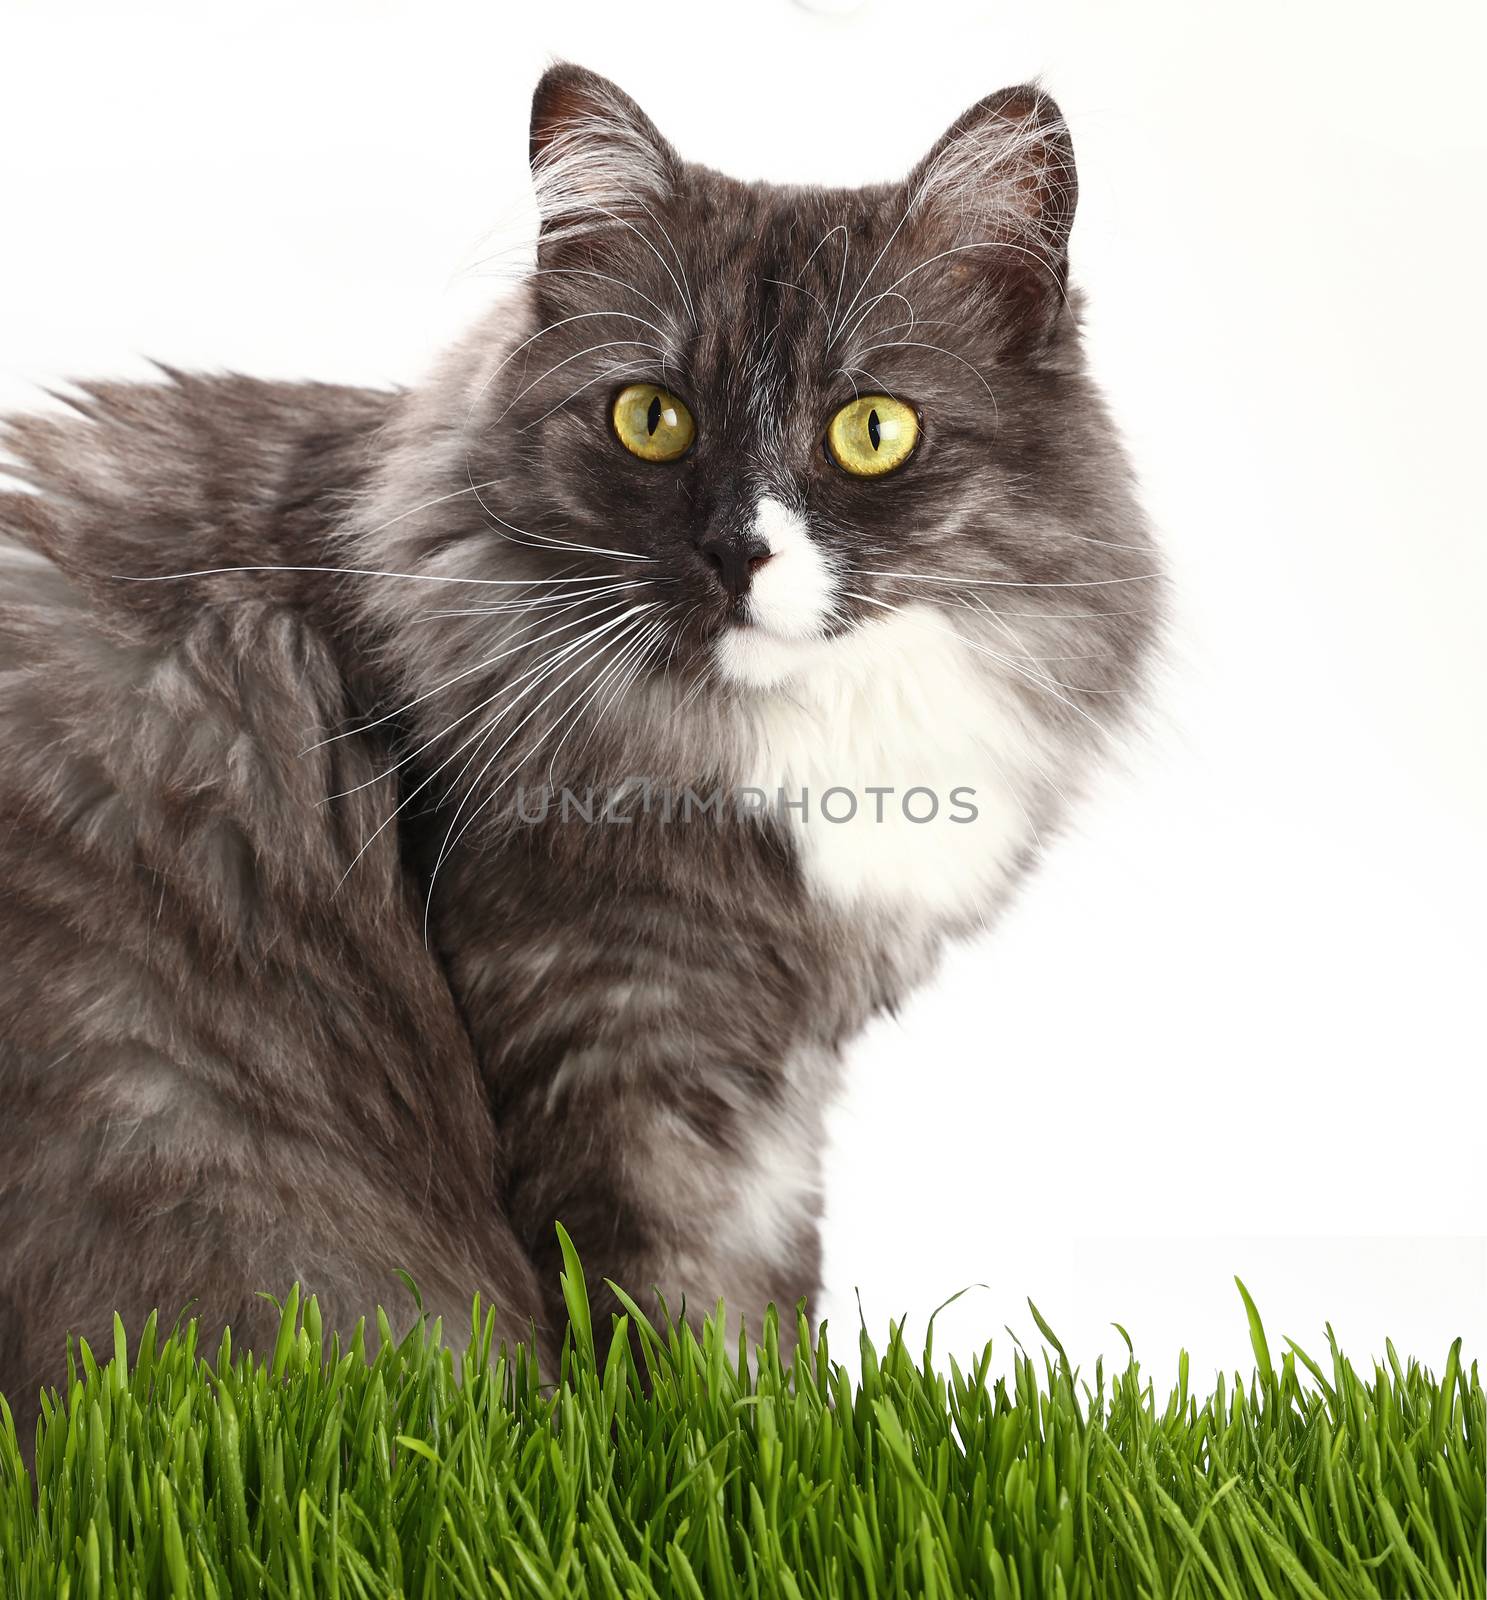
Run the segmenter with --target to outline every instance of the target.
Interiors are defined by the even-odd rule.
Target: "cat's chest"
[[[894,912],[933,924],[962,923],[992,906],[1035,836],[1030,797],[1038,787],[1039,761],[1013,698],[980,668],[970,649],[935,613],[907,613],[866,630],[849,645],[825,653],[811,671],[783,689],[760,695],[750,703],[741,724],[739,769],[744,783],[763,791],[792,838],[809,892],[831,906]]]

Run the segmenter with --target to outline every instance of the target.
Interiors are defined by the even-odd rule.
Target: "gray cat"
[[[929,974],[944,941],[990,921],[1138,698],[1159,612],[1160,572],[1114,430],[1085,371],[1066,265],[1076,179],[1066,126],[1041,91],[1008,89],[968,110],[905,181],[847,192],[741,183],[681,160],[632,100],[593,73],[560,65],[536,89],[530,147],[542,222],[535,271],[418,389],[392,393],[167,372],[161,383],[86,385],[71,418],[18,418],[7,435],[26,492],[0,498],[0,1379],[25,1428],[72,1332],[102,1340],[112,1315],[192,1309],[250,1344],[272,1316],[255,1292],[302,1279],[340,1326],[399,1293],[399,1267],[457,1328],[477,1288],[549,1351],[561,1325],[554,1221],[567,1225],[590,1272],[699,1313],[721,1296],[748,1325],[818,1288],[821,1126],[847,1040]]]

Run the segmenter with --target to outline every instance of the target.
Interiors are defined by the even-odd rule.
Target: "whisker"
[[[404,714],[451,686],[489,667],[522,649],[526,649],[591,618],[581,618],[573,623],[565,624],[523,644],[516,644],[459,672],[412,700],[368,722],[317,741],[300,752],[302,757],[335,742],[368,732]],[[564,598],[558,616],[614,590],[610,589],[585,594],[576,599]],[[519,638],[553,619],[540,616],[536,621],[507,637]],[[482,615],[482,610],[460,613],[435,613],[431,615]],[[644,586],[638,583],[619,586],[627,588]],[[343,794],[328,798],[344,798]]]
[[[938,345],[921,341],[900,340],[882,342],[865,348],[858,354],[868,354],[876,350],[894,348],[921,348],[939,353],[959,362],[973,372],[981,382],[992,401],[994,409],[999,414],[995,395],[988,380],[977,366],[965,358]]]
[[[1039,620],[1059,620],[1069,616],[1074,618],[1129,614],[1124,612],[1114,613],[1002,613],[988,606],[981,596],[958,595],[949,597],[949,602],[963,609],[973,610],[998,620],[1006,616]],[[1026,653],[1021,641],[1012,635],[1024,653],[1022,659],[1037,661],[1109,659],[1112,652],[1105,651],[1053,656],[1034,656]],[[921,599],[903,583],[895,584],[890,581],[890,586],[906,593],[913,599]],[[937,596],[936,604],[944,604],[945,600]],[[1004,630],[1011,634],[1011,629]]]
[[[629,694],[643,672],[651,665],[659,648],[666,644],[666,618],[662,617],[645,638],[641,649],[633,656],[628,670],[623,678],[592,718],[589,732],[578,752],[579,756],[586,749],[614,701]],[[677,641],[673,638],[672,647],[673,652]]]
[[[1092,587],[1148,581],[1161,581],[1166,575],[1159,572],[1103,579],[1065,580],[1043,582],[965,579],[876,570],[863,568],[864,574],[878,577],[903,578],[918,582],[961,584],[968,586],[1025,589],[1055,589]]]
[[[965,251],[979,249],[1008,249],[1027,256],[1038,266],[1048,272],[1064,303],[1068,305],[1067,289],[1062,284],[1048,259],[1037,251],[1009,240],[981,240],[954,246],[941,251],[921,262],[894,281],[879,299],[899,288],[902,283],[945,257]]]
[[[538,584],[544,585],[592,582],[592,577],[565,577],[514,579],[501,580],[400,572],[388,570],[322,565],[276,564],[249,564],[190,570],[160,575],[110,574],[112,580],[142,583],[154,583],[217,575],[257,572],[297,572],[349,576],[386,578],[406,581],[504,587],[527,587]]]
[[[517,402],[561,368],[586,356],[602,350],[623,347],[643,348],[667,354],[665,347],[652,341],[631,340],[613,340],[595,344],[573,353],[551,366],[537,378],[528,383],[513,396],[494,420],[499,423]]]
[[[549,324],[545,324],[508,352],[481,384],[467,409],[461,432],[467,434],[474,411],[485,394],[511,361],[536,342],[561,328],[580,320],[615,316],[624,317],[630,314],[606,311],[589,311],[571,315]],[[666,331],[642,318],[635,317],[630,319],[640,321],[664,336]]]
[[[653,622],[615,656],[596,680],[588,694],[588,704],[611,678],[618,678],[625,664],[632,659],[638,659],[640,654],[658,634],[665,631],[665,617]],[[576,715],[549,757],[548,779],[550,784],[555,782],[555,771],[557,759],[564,745],[579,722]],[[592,717],[588,736],[575,754],[575,759],[586,749],[604,715],[616,696],[613,692]]]
[[[866,318],[877,305],[886,299],[895,298],[901,301],[909,314],[908,321],[893,324],[879,330],[880,333],[907,329],[922,325],[944,325],[949,319],[927,319],[922,322],[917,318],[912,305],[904,295],[895,291],[886,291],[883,295],[877,296],[858,318],[853,327],[853,333],[865,322]]]
[[[584,635],[576,640],[569,640],[540,657],[535,664],[456,717],[414,749],[403,755],[366,781],[347,790],[328,796],[321,802],[346,798],[376,784],[411,761],[452,732],[459,724],[500,699],[532,675],[541,672],[544,667],[562,660],[582,647],[590,635]],[[549,638],[574,626],[593,623],[607,612],[618,610],[623,600],[601,608],[596,612],[562,628],[557,628],[535,640],[529,640],[517,649],[530,649],[541,646]],[[501,659],[515,651],[505,651],[501,656],[493,657],[492,661]],[[419,699],[430,699],[434,690]],[[446,762],[434,770],[439,771]],[[447,683],[439,688],[449,687]],[[462,744],[459,749],[466,748]]]
[[[495,749],[472,781],[463,799],[459,802],[430,875],[425,904],[424,935],[427,943],[433,894],[439,871],[446,859],[483,811],[538,747],[534,745],[509,773],[479,802],[456,834],[455,829],[467,801],[500,753],[532,718],[575,676],[594,660],[592,656],[564,678],[538,702]],[[652,608],[638,608],[642,615],[625,614],[633,619],[618,637],[623,638],[643,624],[643,613]],[[618,641],[611,639],[610,648]],[[623,624],[624,617],[616,621]]]
[[[1107,540],[1065,529],[1066,536],[1085,543],[1102,547],[1150,555],[1151,551],[1150,545],[1136,545]]]
[[[384,522],[360,534],[359,537],[370,538],[412,515],[453,499],[475,492],[480,488],[494,487],[498,480],[492,479],[480,485],[471,485],[436,497],[409,508]]]
[[[764,283],[793,290],[804,294],[811,298],[825,315],[824,302],[811,290],[800,284],[769,278],[759,280]]]
[[[1109,730],[1087,711],[1055,692],[1046,679],[1018,665],[1015,660],[967,638],[954,628],[937,628],[957,640],[967,648],[984,655],[1036,686],[1088,722],[1105,737],[1109,737]],[[844,591],[854,598],[868,604],[878,606],[900,615],[906,615],[903,608],[871,597]],[[907,615],[906,619],[914,625],[933,628],[937,626],[918,616]]]
[[[590,633],[567,643],[547,656],[535,666],[465,713],[434,735],[415,751],[397,761],[377,778],[383,778],[448,734],[461,722],[508,693],[525,678],[543,669],[540,676],[521,693],[527,693],[538,684],[570,655],[580,649],[600,632],[620,622],[624,618],[617,618]],[[337,886],[338,891],[376,839],[421,792],[465,749],[477,741],[483,742],[499,721],[500,713],[459,745],[408,793],[366,839],[342,875]],[[456,780],[456,784],[474,758],[473,752]],[[348,795],[358,791],[354,789],[346,791]]]
[[[579,275],[601,280],[623,288],[640,298],[670,320],[675,328],[676,319],[673,313],[662,306],[629,282],[604,273],[589,269],[563,268],[532,268],[524,275],[531,277],[554,275]]]
[[[829,228],[806,258],[800,268],[800,274],[804,273],[811,264],[817,255],[835,233],[841,232],[845,235],[846,231],[845,224],[839,223]]]
[[[595,207],[597,214],[606,216],[635,235],[656,258],[668,275],[691,316],[694,327],[698,326],[697,314],[689,293],[683,286],[653,243],[642,231],[629,221],[602,207]],[[656,220],[647,207],[637,201],[652,219]],[[634,200],[635,196],[631,195],[626,197]]]
[[[669,667],[674,658],[676,649],[684,635],[686,624],[700,607],[700,603],[694,603],[681,617],[677,624],[671,648],[667,655],[666,664]]]
[[[656,606],[652,604],[632,607],[563,649],[562,657],[523,690],[520,699],[537,687],[569,658],[616,628],[621,630],[618,637],[623,638]],[[520,730],[553,696],[594,658],[592,654],[566,676],[522,719],[490,754],[467,788],[464,796],[458,803],[450,825],[452,831],[469,799],[492,764]],[[480,735],[475,749],[451,786],[450,793],[458,786],[479,752],[479,748],[495,729],[506,712],[515,708],[516,701],[488,721]],[[443,859],[442,851],[439,860]]]
[[[497,617],[559,607],[565,608],[571,597],[565,595],[539,597],[529,601],[511,601],[492,606],[441,609],[422,613],[416,621],[464,617]],[[678,582],[680,580],[647,578],[619,583],[610,583],[585,593],[580,599],[587,600],[625,591]]]
[[[843,315],[842,322],[843,328],[854,307],[901,230],[908,220],[924,191],[922,186],[910,199],[902,215],[860,282]],[[828,339],[826,349],[830,350],[835,341],[830,324],[827,331]]]
[[[621,373],[628,369],[643,372],[648,364],[636,361],[630,361],[615,364],[580,386],[543,414],[517,431],[524,434],[571,402],[575,398],[596,384]]]
[[[659,231],[671,251],[682,279],[684,300],[693,319],[694,328],[697,324],[697,316],[683,259],[667,229],[649,206],[632,195],[631,197],[642,209]]]
[[[704,688],[716,680],[716,670],[713,658],[709,656],[703,659],[697,678],[692,687],[677,707],[677,714],[681,713],[697,698]]]
[[[831,316],[828,322],[828,336],[836,320],[837,311],[840,305],[850,253],[851,236],[844,226],[841,231],[843,245],[837,290]]]
[[[640,552],[623,551],[611,548],[586,545],[520,529],[499,516],[481,496],[477,495],[477,500],[492,524],[496,525],[508,542],[541,549],[568,550],[578,553],[601,555],[614,559],[647,564],[653,563],[658,559]]]
[[[1048,673],[1029,668],[1022,672],[1024,677],[1042,686],[1055,699],[1063,698],[1055,692],[1057,688],[1067,688],[1073,692],[1091,695],[1114,693],[1119,691],[1089,688],[1061,683]],[[1000,620],[982,603],[980,608],[1000,631],[1008,637],[1019,650],[1021,659],[1033,659],[1027,655],[1026,646],[1020,637],[1011,627]],[[1104,732],[1103,726],[1091,717],[1093,724]],[[1009,658],[1007,665],[1013,665]],[[1022,670],[1014,666],[1013,670]]]

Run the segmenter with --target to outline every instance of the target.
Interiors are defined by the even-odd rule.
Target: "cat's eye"
[[[826,444],[831,457],[845,472],[862,477],[881,476],[901,466],[913,452],[919,436],[919,417],[913,408],[885,394],[861,395],[842,407],[832,419],[827,429]]]
[[[695,436],[695,425],[689,409],[674,395],[657,385],[641,383],[627,386],[615,397],[612,409],[612,422],[616,436],[624,447],[637,457],[654,462],[670,462],[679,459],[690,447]]]

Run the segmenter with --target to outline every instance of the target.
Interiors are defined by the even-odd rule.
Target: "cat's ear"
[[[1012,332],[1038,339],[1050,329],[1066,299],[1068,241],[1078,195],[1072,140],[1054,100],[1035,86],[1018,86],[990,95],[965,111],[906,180],[906,221],[929,257],[944,252],[934,266],[967,292],[982,290],[994,297],[998,315]]]
[[[582,67],[565,63],[548,68],[535,89],[531,116],[530,156],[540,219],[539,254],[548,256],[570,242],[643,215],[673,189],[679,162],[675,152],[638,105],[612,82]]]

